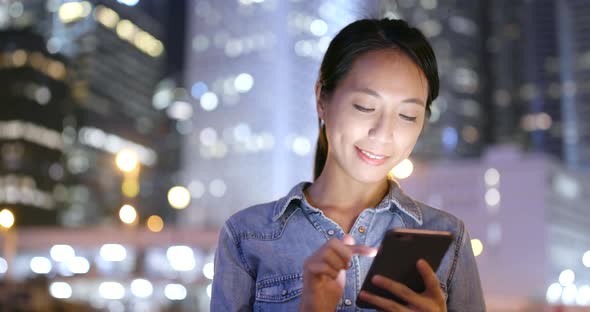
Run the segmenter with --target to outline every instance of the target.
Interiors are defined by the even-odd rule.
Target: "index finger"
[[[354,256],[354,254],[359,254],[361,255],[374,257],[377,253],[377,249],[364,245],[357,245],[356,246],[354,237],[349,234],[346,234],[341,241],[342,242],[347,246],[350,247],[350,250]]]
[[[349,247],[353,255],[358,254],[366,256],[370,256],[372,257],[376,255],[377,251],[377,249],[364,245],[357,245],[356,246],[354,237],[349,234],[345,234],[341,241],[345,245]]]
[[[353,254],[357,254],[365,256],[374,257],[377,253],[378,249],[376,248],[364,245],[348,245],[348,246],[351,250]]]
[[[352,256],[358,254],[370,256],[376,254],[376,250],[377,249],[362,245],[347,245],[344,241],[336,239],[331,239],[325,247],[332,249],[336,254],[347,262],[349,262]]]

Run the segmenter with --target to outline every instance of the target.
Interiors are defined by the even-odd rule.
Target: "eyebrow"
[[[377,92],[376,91],[366,87],[362,88],[354,89],[353,92],[358,92],[370,95],[377,98],[382,99],[382,96]],[[417,98],[409,98],[404,100],[403,99],[402,103],[411,103],[423,106],[425,106],[424,102],[421,100]]]

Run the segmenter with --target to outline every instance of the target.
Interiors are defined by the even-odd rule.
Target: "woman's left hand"
[[[425,291],[419,294],[402,284],[388,278],[376,274],[372,279],[373,284],[390,292],[408,303],[408,306],[405,306],[392,300],[375,295],[365,291],[361,291],[359,295],[361,299],[378,307],[384,311],[408,311],[437,312],[446,312],[446,304],[444,295],[440,287],[438,279],[435,273],[427,262],[421,259],[417,263],[417,267],[424,281],[425,287]]]

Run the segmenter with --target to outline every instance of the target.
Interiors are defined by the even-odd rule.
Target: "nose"
[[[394,131],[394,122],[392,118],[391,119],[386,116],[383,116],[378,119],[370,129],[368,134],[369,138],[375,140],[386,143],[389,143],[393,141]]]

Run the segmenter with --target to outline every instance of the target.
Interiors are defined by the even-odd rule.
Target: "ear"
[[[325,110],[326,106],[324,101],[321,96],[322,86],[319,80],[317,80],[315,85],[315,89],[316,107],[317,112],[320,119],[325,120]]]

